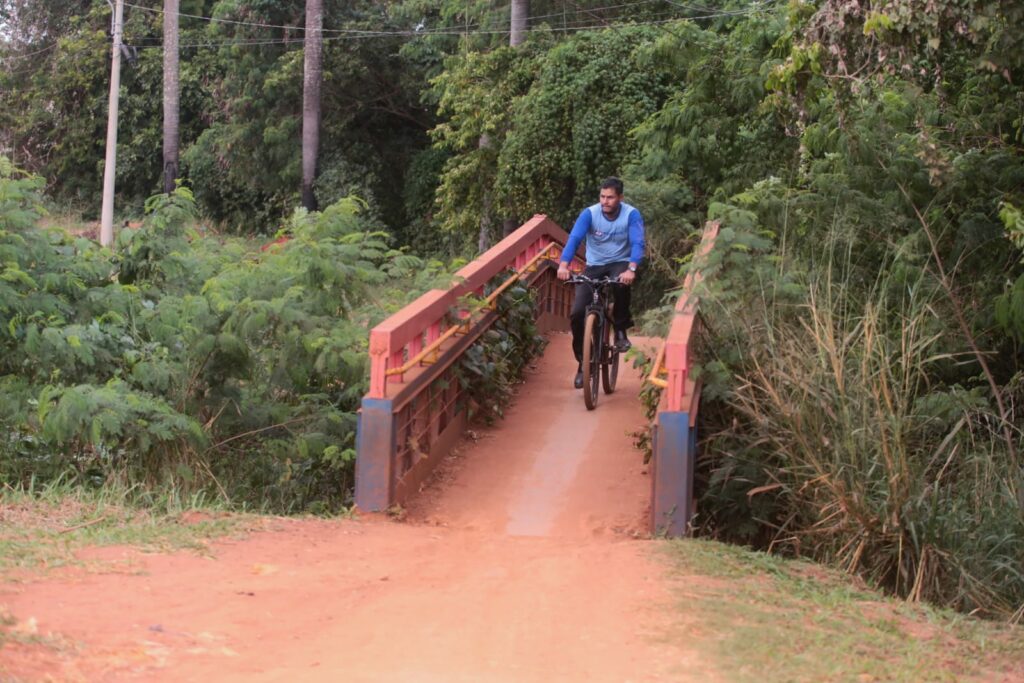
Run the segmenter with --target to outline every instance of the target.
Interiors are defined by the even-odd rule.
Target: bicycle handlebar
[[[608,276],[598,279],[594,279],[582,274],[573,274],[569,279],[564,281],[565,284],[588,284],[594,286],[602,286],[611,284],[624,286],[626,285],[616,278],[612,278]]]

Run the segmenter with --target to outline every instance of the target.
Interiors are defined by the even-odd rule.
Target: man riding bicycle
[[[581,242],[586,241],[586,268],[583,274],[592,279],[606,277],[617,278],[624,286],[611,288],[614,303],[613,320],[616,348],[621,352],[628,350],[631,345],[625,331],[633,325],[630,310],[630,285],[635,281],[636,271],[645,254],[644,222],[638,209],[622,201],[624,189],[622,180],[610,176],[601,183],[598,203],[583,210],[576,221],[561,256],[557,276],[562,281],[568,280],[570,276],[569,266]],[[583,388],[582,355],[584,319],[587,305],[592,301],[592,290],[588,284],[579,284],[576,288],[574,303],[570,314],[573,352],[578,364],[573,386],[578,389]]]

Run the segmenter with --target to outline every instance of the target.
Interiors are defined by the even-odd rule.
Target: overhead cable
[[[620,22],[586,23],[586,18],[559,25],[536,26],[528,28],[527,32],[578,32],[592,30],[616,29],[634,26],[660,26],[681,21],[701,20],[749,15],[765,11],[776,0],[768,0],[743,10],[721,11],[696,16],[674,17],[658,20]],[[489,35],[503,35],[509,33],[507,28],[484,29],[475,24],[470,30],[455,27],[411,29],[324,29],[323,33],[339,34],[322,36],[325,42],[374,38],[442,36]],[[241,46],[291,45],[305,43],[302,35],[291,38],[252,38],[179,44],[179,48],[211,48]],[[219,19],[179,13],[179,16],[264,28],[276,28],[300,30],[305,31],[303,27],[262,24]],[[657,2],[662,2],[695,10],[699,9],[666,0],[641,0],[636,2],[597,8],[588,11],[592,12],[604,9],[613,9]],[[3,61],[26,59],[56,48],[59,42],[30,53],[4,56]],[[143,49],[163,48],[161,43],[131,43],[132,47]],[[163,11],[125,2],[125,6],[158,13]],[[557,17],[563,15],[538,15],[530,19],[537,19]]]
[[[590,13],[662,2],[688,10],[705,12],[704,16],[690,17],[680,17],[680,19],[704,19],[743,15],[762,11],[764,7],[773,4],[775,0],[752,3],[751,8],[736,10],[714,10],[697,6],[691,6],[669,0],[638,0],[633,2],[576,10]],[[319,32],[327,34],[366,35],[375,37],[382,35],[416,35],[437,33],[450,34],[453,29],[401,29],[397,30],[377,29],[324,29]],[[212,23],[223,23],[247,27],[280,29],[299,32],[306,32],[305,26],[274,24],[227,19],[178,12],[179,17],[204,21]],[[467,24],[475,30],[468,31],[459,28],[458,33],[508,33],[507,28],[503,31],[479,29],[479,24]],[[163,9],[147,7],[126,2],[124,6],[156,14],[164,14]],[[542,15],[534,15],[527,18],[528,21],[566,16],[565,13],[553,13]],[[645,22],[635,22],[641,25]]]

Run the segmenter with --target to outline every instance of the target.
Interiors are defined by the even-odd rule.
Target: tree
[[[165,193],[173,192],[179,173],[179,62],[178,18],[179,0],[164,0],[163,106],[164,117],[163,124],[163,188]]]
[[[529,0],[512,0],[511,6],[510,27],[510,47],[518,47],[524,40],[528,29],[529,7]],[[503,221],[503,234],[506,236],[515,230],[519,222],[517,218],[513,216],[508,216]]]
[[[323,0],[306,0],[306,24],[304,58],[303,114],[302,143],[302,204],[308,211],[316,211],[317,205],[314,189],[318,156],[321,101],[320,90],[323,69],[322,48]]]
[[[529,0],[512,0],[510,15],[510,38],[509,45],[514,48],[518,46],[524,41],[528,25],[529,5]],[[480,219],[480,228],[478,240],[478,248],[481,253],[487,249],[490,245],[492,225],[492,189],[484,189],[483,204],[483,209]],[[507,236],[515,229],[517,221],[513,216],[502,220],[502,233]],[[487,149],[493,144],[489,135],[483,133],[479,140],[478,146],[482,151]]]

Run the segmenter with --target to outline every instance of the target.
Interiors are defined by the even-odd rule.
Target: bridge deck
[[[615,394],[602,394],[596,410],[587,412],[582,400],[582,392],[570,386],[575,370],[568,333],[552,333],[549,346],[533,368],[503,420],[488,429],[474,429],[454,455],[450,456],[421,494],[408,503],[411,521],[517,536],[578,536],[647,534],[652,482],[630,435],[647,424],[637,396],[642,381],[637,370],[623,360]],[[639,344],[654,344],[645,340],[633,340]]]

